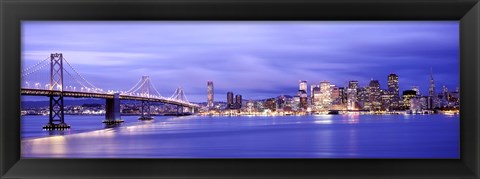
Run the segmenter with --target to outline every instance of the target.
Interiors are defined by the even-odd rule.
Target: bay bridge
[[[71,127],[65,122],[64,107],[64,97],[83,98],[95,98],[106,99],[105,112],[105,119],[102,123],[110,124],[121,123],[120,100],[132,100],[141,102],[139,120],[149,120],[153,119],[150,109],[151,103],[159,103],[168,104],[176,106],[176,114],[181,115],[186,111],[189,113],[195,113],[200,106],[189,102],[182,88],[177,88],[171,97],[163,97],[158,91],[148,76],[142,76],[140,80],[132,87],[128,90],[124,91],[108,90],[104,90],[95,86],[82,75],[64,58],[62,53],[52,53],[49,57],[29,67],[22,70],[22,80],[21,95],[40,96],[45,96],[49,97],[49,119],[47,124],[43,128],[48,130],[59,129],[66,129]],[[50,81],[43,85],[38,82],[31,83],[24,79],[34,76],[38,78],[37,72],[49,66],[50,75],[48,79]],[[66,84],[66,79],[70,79],[73,84],[71,85]],[[41,78],[45,81],[45,76]]]

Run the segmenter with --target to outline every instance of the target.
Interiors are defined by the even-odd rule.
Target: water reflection
[[[109,158],[261,158],[382,158],[454,158],[458,156],[459,137],[458,118],[453,118],[440,115],[421,115],[415,116],[415,120],[405,120],[403,115],[395,115],[385,116],[379,115],[351,115],[299,116],[245,118],[239,117],[186,117],[158,118],[152,121],[139,121],[135,120],[122,126],[80,133],[73,133],[69,135],[47,137],[35,139],[23,139],[22,144],[22,157]]]

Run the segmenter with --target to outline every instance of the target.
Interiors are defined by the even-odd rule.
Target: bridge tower
[[[63,86],[63,58],[62,53],[52,53],[50,57],[50,84],[49,88],[50,92],[49,98],[50,96],[49,105],[50,109],[49,110],[49,123],[42,128],[51,130],[56,129],[67,129],[71,127],[64,122],[64,109]],[[60,91],[60,95],[55,95],[54,90]]]
[[[154,118],[152,117],[151,116],[150,105],[150,101],[146,100],[142,100],[141,109],[141,118],[140,116],[139,120],[151,120]],[[141,87],[141,95],[144,97],[150,97],[150,80],[149,76],[142,76],[143,85]]]

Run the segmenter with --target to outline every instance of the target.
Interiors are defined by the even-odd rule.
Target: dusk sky
[[[437,92],[444,84],[452,91],[459,85],[459,21],[350,21],[267,22],[255,22],[243,21],[233,22],[211,21],[182,22],[166,21],[98,22],[88,21],[22,21],[22,60],[24,69],[46,58],[52,53],[63,53],[64,57],[88,80],[100,88],[126,91],[136,84],[142,75],[149,75],[159,92],[166,97],[171,96],[177,87],[182,86],[188,98],[191,102],[207,102],[207,81],[214,81],[215,101],[226,101],[226,92],[231,91],[235,94],[242,94],[244,99],[261,99],[283,95],[293,95],[297,93],[299,80],[307,80],[310,85],[326,80],[338,86],[345,87],[349,80],[358,80],[361,86],[367,85],[371,79],[379,80],[382,88],[387,89],[387,76],[391,73],[396,73],[399,77],[400,90],[406,90],[418,85],[423,94],[428,94],[429,76],[432,68]],[[48,71],[44,70],[41,74],[25,79],[45,83],[49,80]]]

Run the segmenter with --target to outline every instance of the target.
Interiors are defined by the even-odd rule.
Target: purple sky
[[[282,94],[293,95],[298,91],[298,80],[307,80],[311,85],[326,79],[338,86],[345,86],[349,80],[358,80],[361,86],[367,85],[372,78],[380,81],[382,89],[386,87],[388,73],[396,73],[399,77],[400,90],[411,89],[412,85],[419,86],[422,93],[426,94],[428,89],[430,68],[432,68],[438,92],[443,84],[453,91],[459,84],[459,21],[383,21],[329,22],[323,21],[311,22],[206,22],[176,22],[170,21],[144,22],[42,21],[22,21],[22,57],[23,69],[44,59],[54,52],[63,53],[64,57],[87,79],[97,86],[104,89],[127,90],[131,87],[144,75],[149,75],[161,94],[168,97],[173,93],[178,86],[183,87],[190,101],[206,102],[207,81],[212,80],[215,85],[215,101],[226,101],[226,91],[232,91],[236,94],[242,94],[244,99],[259,99],[278,96]],[[32,80],[48,82],[48,74],[45,70],[42,75],[35,75]]]

